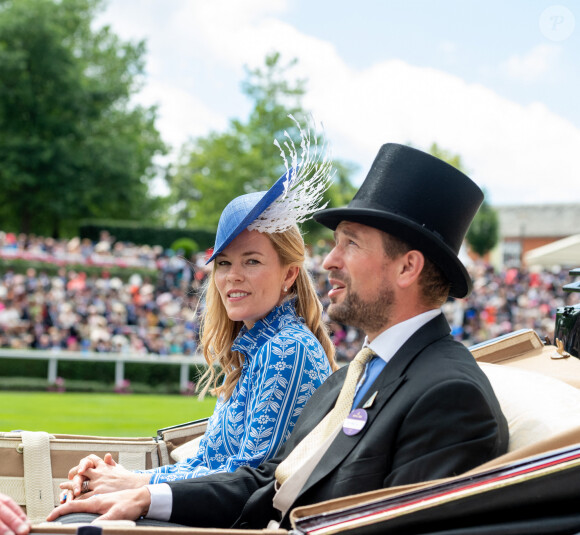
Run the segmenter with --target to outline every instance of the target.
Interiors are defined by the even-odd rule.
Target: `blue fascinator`
[[[289,115],[299,128],[301,138],[300,155],[288,133],[284,132],[285,140],[282,147],[276,139],[274,143],[279,149],[285,165],[286,171],[269,190],[242,195],[232,200],[222,212],[218,225],[213,253],[206,264],[210,263],[220,253],[245,229],[269,233],[284,232],[294,225],[310,218],[313,213],[324,208],[327,204],[321,205],[324,193],[330,185],[333,174],[332,162],[324,140],[319,147],[317,137],[311,138],[310,128],[303,130],[293,116]]]

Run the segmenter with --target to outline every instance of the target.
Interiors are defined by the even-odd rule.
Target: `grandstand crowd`
[[[209,272],[205,264],[206,252],[186,260],[179,254],[159,247],[141,246],[117,242],[104,231],[96,244],[86,239],[61,240],[0,232],[0,259],[21,259],[59,266],[57,274],[49,276],[44,269],[29,267],[24,274],[7,268],[0,271],[0,348],[43,349],[62,351],[174,354],[192,355],[198,350],[200,317],[203,310],[203,285]],[[474,290],[469,298],[449,301],[443,308],[457,339],[469,346],[521,328],[533,328],[540,336],[553,338],[555,316],[557,307],[578,302],[578,295],[562,292],[562,285],[569,281],[568,269],[533,271],[512,267],[497,270],[481,261],[468,267],[474,281]],[[350,360],[360,348],[362,334],[356,329],[332,322],[328,319],[339,360]],[[324,254],[318,254],[309,259],[309,269],[315,281],[320,298],[326,308],[328,287],[326,273],[321,267]],[[109,276],[107,269],[112,266],[124,267],[128,277]],[[145,277],[132,272],[135,267],[154,269],[155,276]],[[77,266],[101,266],[100,275],[89,275]]]

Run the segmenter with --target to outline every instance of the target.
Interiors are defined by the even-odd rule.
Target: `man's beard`
[[[350,282],[345,280],[345,291],[347,292],[343,302],[339,304],[331,303],[327,310],[329,317],[334,321],[362,329],[366,333],[374,333],[382,331],[390,322],[392,315],[392,310],[394,303],[394,292],[390,286],[382,287],[374,299],[367,301],[363,301],[357,293],[349,291],[346,286]]]

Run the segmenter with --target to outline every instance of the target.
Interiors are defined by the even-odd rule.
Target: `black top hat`
[[[483,199],[483,192],[471,179],[450,165],[435,157],[408,146],[390,143],[382,146],[365,180],[351,202],[346,207],[323,210],[313,215],[316,221],[334,230],[341,221],[352,221],[376,228],[403,240],[423,253],[441,269],[451,283],[450,296],[460,298],[467,296],[471,291],[472,283],[466,269],[457,256],[468,228]]]

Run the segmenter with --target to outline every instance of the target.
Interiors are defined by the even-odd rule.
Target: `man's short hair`
[[[440,268],[436,265],[423,253],[424,259],[424,266],[419,277],[419,286],[421,289],[424,302],[429,306],[438,307],[442,306],[448,298],[451,284],[445,276]],[[405,241],[381,231],[382,242],[386,256],[392,259],[399,257],[414,248]]]

